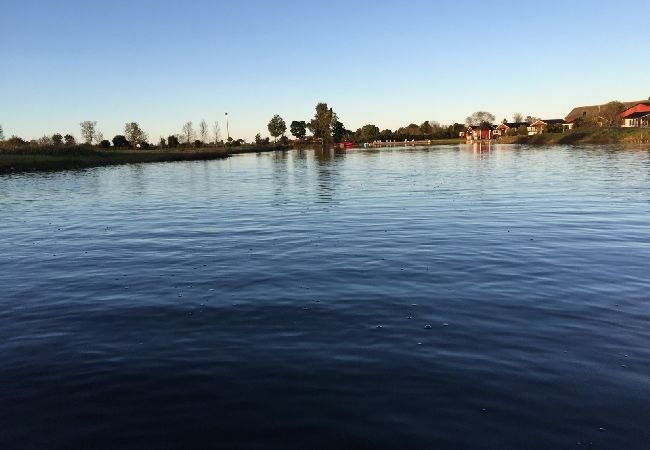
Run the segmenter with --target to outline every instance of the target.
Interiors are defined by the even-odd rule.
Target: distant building
[[[629,128],[650,128],[650,98],[648,101],[640,102],[624,111],[621,115],[623,122],[622,127]]]
[[[543,120],[539,119],[527,127],[528,134],[531,135],[543,134],[549,126],[560,125],[564,126],[566,123],[564,119],[547,119]]]
[[[600,123],[602,118],[600,114],[601,113],[601,109],[605,107],[605,103],[601,105],[581,106],[573,108],[570,112],[565,118],[566,123],[565,128],[572,129],[575,121],[580,118],[585,118],[589,116],[595,117]],[[637,100],[639,101],[622,102],[625,108],[628,109],[642,103],[648,103],[648,100]]]
[[[490,124],[482,124],[484,125],[471,126],[466,130],[465,135],[467,141],[472,141],[489,140],[494,139],[493,130],[494,130],[494,126]]]
[[[527,122],[501,122],[493,131],[493,135],[498,136],[505,136],[509,130],[516,130],[523,126],[527,128],[530,124]]]

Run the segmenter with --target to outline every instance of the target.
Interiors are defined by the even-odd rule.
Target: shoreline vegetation
[[[535,135],[521,136],[506,136],[500,137],[493,142],[500,144],[553,145],[572,145],[595,144],[650,144],[650,129],[636,128],[598,128],[589,130],[578,129],[569,131],[562,133],[544,133]]]
[[[159,162],[192,161],[224,159],[237,154],[269,152],[318,147],[313,142],[288,144],[263,144],[232,146],[221,146],[134,149],[130,148],[104,148],[87,145],[61,146],[20,146],[13,148],[0,148],[0,174],[27,172],[42,172],[80,169],[114,165]],[[537,146],[545,145],[632,144],[650,144],[650,129],[617,129],[577,130],[560,133],[547,133],[530,136],[504,136],[494,140],[481,142],[496,144],[513,144]],[[465,138],[448,139],[431,139],[430,145],[447,145],[466,144]],[[411,145],[410,142],[391,142],[393,148]],[[383,147],[377,142],[373,147]]]
[[[0,124],[0,174],[7,173],[77,169],[120,164],[224,159],[236,154],[281,151],[293,148],[370,147],[394,147],[421,145],[455,145],[463,143],[541,145],[626,144],[646,144],[650,142],[650,128],[621,128],[621,112],[625,105],[619,102],[611,102],[599,108],[600,114],[585,114],[572,122],[573,128],[568,130],[561,124],[547,124],[535,117],[515,114],[515,123],[502,122],[503,126],[512,125],[504,136],[494,138],[490,131],[484,140],[482,131],[478,140],[468,141],[463,137],[474,127],[481,131],[494,129],[494,115],[484,111],[477,111],[466,119],[467,126],[457,123],[445,126],[433,121],[425,121],[421,125],[413,124],[394,130],[381,130],[375,125],[367,124],[355,131],[348,130],[339,120],[334,110],[325,103],[317,103],[313,120],[292,121],[289,126],[280,115],[274,115],[266,127],[274,142],[258,133],[251,143],[230,137],[228,116],[226,112],[227,139],[222,139],[220,124],[215,121],[211,127],[202,119],[196,131],[191,121],[184,123],[181,133],[169,135],[166,139],[161,136],[157,144],[151,144],[148,135],[137,122],[126,122],[123,135],[117,135],[110,141],[104,138],[95,121],[84,121],[79,124],[82,141],[78,143],[74,135],[58,133],[28,141],[14,135],[5,140],[3,130]],[[287,130],[293,135],[294,141],[286,137]]]

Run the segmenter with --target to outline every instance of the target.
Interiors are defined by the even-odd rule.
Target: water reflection
[[[330,203],[334,202],[338,182],[340,165],[345,158],[346,154],[345,150],[341,150],[336,148],[328,148],[324,149],[318,149],[314,151],[314,159],[316,163],[315,167],[317,180],[316,181],[319,203]]]

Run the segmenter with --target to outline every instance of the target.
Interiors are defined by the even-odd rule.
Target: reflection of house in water
[[[485,153],[489,153],[493,150],[494,146],[492,141],[486,140],[484,141],[479,141],[472,144],[471,147],[473,152],[482,154]]]

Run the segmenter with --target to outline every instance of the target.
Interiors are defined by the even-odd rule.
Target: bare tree
[[[39,146],[47,146],[55,144],[51,136],[43,136],[37,140]]]
[[[0,141],[4,141],[4,138],[5,140],[3,129],[1,124],[0,127]]]
[[[183,125],[182,130],[183,141],[187,144],[190,145],[193,141],[195,137],[195,132],[193,128],[193,124],[192,121],[188,121]]]
[[[476,126],[481,125],[487,123],[492,124],[495,120],[495,116],[488,112],[482,111],[478,111],[469,116],[466,120],[466,124],[469,126]]]
[[[518,113],[513,114],[513,122],[515,123],[519,123],[523,122],[524,117],[522,113],[516,112]]]
[[[600,114],[606,125],[610,127],[619,126],[621,122],[621,113],[625,111],[625,105],[619,101],[612,101],[601,107]]]
[[[201,120],[201,121],[199,125],[199,133],[200,139],[203,144],[207,143],[208,139],[208,135],[209,131],[208,130],[208,126],[205,120]]]
[[[214,136],[215,144],[218,144],[220,142],[221,138],[221,133],[220,126],[218,121],[215,121],[213,124],[213,132]]]
[[[96,127],[97,121],[84,121],[80,123],[81,130],[81,134],[82,138],[86,144],[91,145],[95,137],[96,131]]]
[[[96,144],[100,144],[104,139],[103,133],[101,132],[97,132],[94,138]]]

